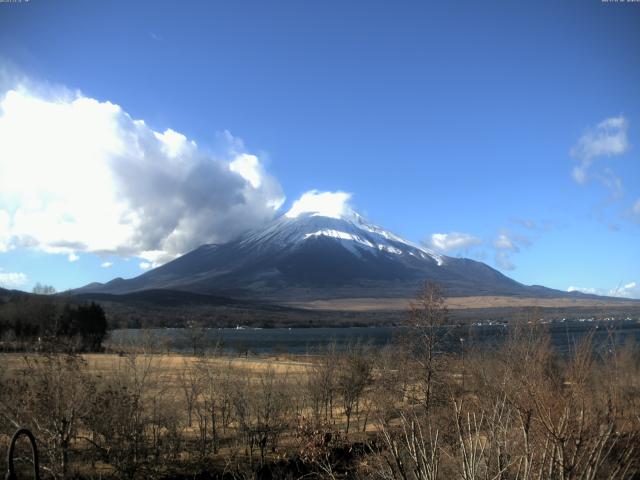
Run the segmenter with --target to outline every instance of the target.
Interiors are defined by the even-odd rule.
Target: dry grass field
[[[444,354],[442,326],[448,321],[443,299],[427,290],[410,311],[410,332],[395,344],[381,348],[355,343],[340,351],[330,346],[313,356],[180,355],[142,346],[109,354],[0,353],[0,450],[6,447],[9,437],[19,425],[32,429],[40,445],[43,478],[66,479],[300,479],[305,478],[404,480],[462,479],[467,480],[564,480],[631,479],[640,474],[640,351],[634,343],[614,344],[596,356],[589,334],[565,356],[553,350],[546,325],[525,319],[510,326],[508,339],[494,349],[475,348],[469,338],[463,354]]]
[[[592,308],[623,307],[638,307],[640,302],[629,300],[561,298],[537,298],[494,296],[471,296],[469,297],[450,297],[446,299],[446,305],[451,310],[490,308],[519,308],[528,307],[551,308]],[[302,302],[289,302],[287,306],[315,310],[364,312],[369,311],[406,311],[414,299],[406,298],[344,298],[346,299],[317,300]]]
[[[271,372],[286,379],[293,385],[304,381],[314,363],[314,357],[264,356],[218,356],[206,357],[166,353],[124,355],[112,353],[80,354],[78,357],[89,375],[102,378],[117,374],[129,368],[133,357],[137,365],[148,367],[155,384],[167,397],[180,397],[182,387],[180,378],[184,373],[201,368],[233,372],[234,376],[242,377],[254,383],[264,373]],[[21,372],[27,367],[32,354],[10,353],[0,353],[0,362],[6,375]]]
[[[203,450],[214,454],[210,461],[222,470],[228,462],[237,462],[237,468],[254,464],[256,452],[262,449],[263,458],[275,459],[280,455],[274,448],[266,451],[267,441],[276,442],[269,430],[277,431],[279,446],[295,452],[298,444],[293,434],[298,415],[313,415],[304,404],[305,391],[317,359],[285,356],[242,357],[232,356],[195,356],[166,353],[149,353],[128,351],[123,353],[83,354],[70,357],[60,354],[0,353],[1,370],[0,385],[10,385],[15,378],[19,384],[11,394],[5,387],[1,406],[12,404],[25,386],[19,379],[26,379],[26,383],[42,380],[47,400],[34,392],[39,401],[46,401],[45,416],[52,409],[75,410],[73,404],[77,404],[76,418],[86,414],[92,407],[85,399],[75,398],[73,391],[78,389],[99,397],[100,393],[120,389],[134,394],[123,404],[117,405],[121,399],[115,398],[112,408],[125,410],[134,397],[137,406],[128,415],[144,417],[142,429],[158,429],[158,434],[168,438],[172,435],[178,436],[173,447],[181,450],[170,455],[175,465],[199,463],[204,456]],[[79,440],[69,442],[69,449],[75,451],[76,462],[70,461],[64,467],[92,478],[96,474],[124,478],[152,475],[121,471],[111,462],[102,460],[92,461],[93,475],[81,459],[93,453],[92,445]],[[0,422],[0,450],[6,446],[10,434],[17,426],[16,422]],[[69,390],[70,398],[53,399],[48,389],[53,379],[61,384],[63,390]],[[344,422],[343,413],[337,404],[330,409],[334,424],[339,430]],[[115,431],[108,429],[103,441],[107,444],[118,441],[117,430],[126,429],[126,425],[120,425]],[[86,424],[75,432],[78,438],[95,437]],[[120,418],[117,411],[106,414],[115,422],[135,422],[135,418]],[[55,450],[57,441],[49,442],[36,432],[37,439]],[[112,461],[136,463],[122,453]],[[20,413],[10,408],[4,418],[20,418]],[[165,472],[174,468],[164,465],[159,468]],[[256,438],[261,435],[264,440],[261,446]],[[134,447],[127,441],[125,450]],[[38,430],[39,421],[30,428]],[[67,418],[69,412],[57,412]],[[46,435],[57,436],[48,429]],[[61,470],[54,475],[60,478]],[[217,432],[211,422],[216,422]]]

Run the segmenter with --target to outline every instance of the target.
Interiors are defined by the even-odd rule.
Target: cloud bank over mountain
[[[268,173],[259,157],[247,151],[242,141],[225,132],[219,135],[217,141],[223,154],[213,154],[173,129],[157,132],[142,120],[134,119],[118,105],[64,89],[21,82],[6,87],[0,93],[0,252],[19,247],[30,247],[49,253],[67,254],[70,261],[76,261],[80,252],[143,258],[150,267],[171,259],[204,243],[224,242],[243,231],[272,219],[286,198],[278,181]]]

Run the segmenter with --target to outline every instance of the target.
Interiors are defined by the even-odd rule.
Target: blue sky
[[[0,174],[0,283],[28,290],[37,280],[64,289],[119,276],[130,277],[204,241],[222,241],[237,231],[268,220],[309,190],[350,192],[352,204],[369,219],[403,236],[447,253],[481,259],[521,282],[563,289],[573,287],[640,297],[640,3],[603,3],[599,0],[512,2],[298,2],[89,2],[33,0],[0,5]],[[53,192],[47,183],[53,177],[62,186]],[[27,181],[33,171],[41,172],[40,181]],[[241,206],[233,202],[240,194],[249,199]],[[120,145],[134,138],[137,150]],[[77,183],[93,185],[76,193]]]

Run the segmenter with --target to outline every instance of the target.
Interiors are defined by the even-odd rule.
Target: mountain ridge
[[[72,292],[79,293],[127,294],[147,290],[180,290],[200,294],[281,302],[305,299],[323,299],[361,297],[411,298],[424,281],[434,281],[442,285],[448,296],[500,295],[505,296],[538,297],[589,298],[585,294],[556,290],[541,286],[523,285],[485,264],[472,259],[449,257],[413,243],[367,221],[352,209],[337,212],[305,211],[285,214],[262,227],[250,231],[225,244],[205,244],[172,261],[131,279],[116,278],[104,284],[93,283]]]

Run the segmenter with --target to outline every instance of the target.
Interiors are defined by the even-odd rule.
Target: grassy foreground
[[[640,466],[640,349],[630,340],[619,346],[612,334],[606,348],[595,351],[589,334],[566,355],[553,351],[546,324],[530,319],[510,324],[508,339],[495,348],[477,348],[471,338],[460,338],[464,348],[458,353],[444,354],[442,348],[453,331],[447,331],[447,308],[437,286],[427,284],[411,307],[405,336],[383,349],[355,343],[341,352],[330,346],[310,357],[242,357],[215,355],[186,356],[156,352],[152,343],[112,354],[77,355],[58,353],[6,354],[0,355],[0,444],[4,445],[19,425],[33,430],[41,449],[42,478],[141,478],[200,478],[251,479],[298,478],[518,480],[580,480],[639,478]]]

